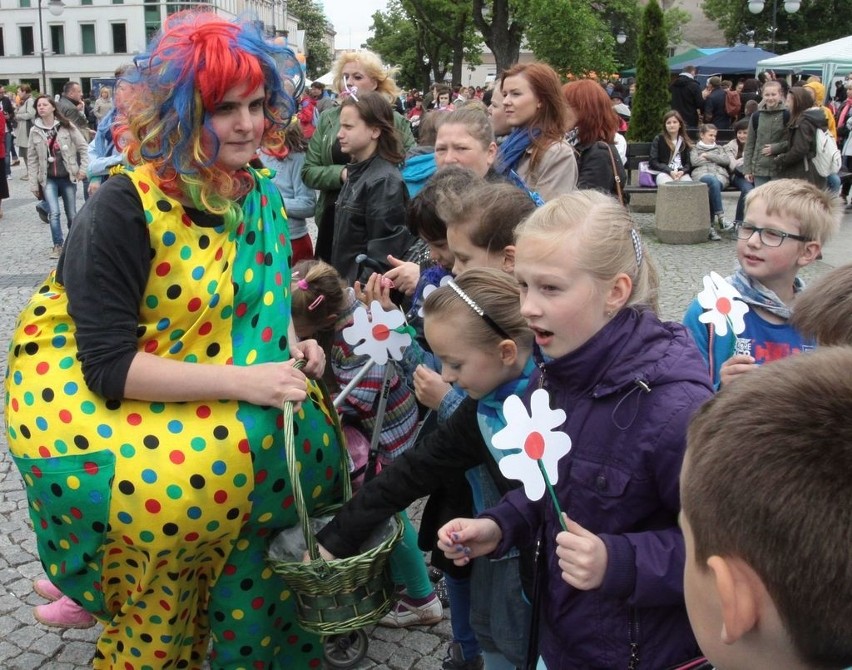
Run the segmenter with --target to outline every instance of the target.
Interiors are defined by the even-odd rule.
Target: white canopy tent
[[[333,73],[330,71],[313,81],[319,82],[326,86],[331,86],[333,82]]]
[[[852,71],[852,35],[794,52],[758,61],[757,66],[757,72],[768,70],[785,70],[789,71],[810,70],[821,71],[822,81],[828,87],[836,75],[843,75]]]

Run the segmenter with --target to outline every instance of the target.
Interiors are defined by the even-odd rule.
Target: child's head
[[[761,92],[763,100],[764,106],[770,109],[776,108],[779,104],[783,103],[783,89],[779,80],[770,80],[765,83]]]
[[[474,398],[480,398],[502,384],[519,376],[531,352],[533,336],[519,312],[519,287],[511,276],[494,269],[480,268],[467,271],[429,295],[423,304],[424,320],[424,332],[431,349],[442,362],[442,378],[448,383],[455,383]]]
[[[613,198],[596,191],[577,191],[557,198],[537,210],[518,226],[515,233],[515,275],[522,287],[522,313],[536,334],[536,339],[544,354],[555,358],[573,352],[590,339],[625,307],[657,310],[658,280],[656,270],[626,209]]]
[[[852,345],[852,263],[834,269],[810,283],[804,291],[797,297],[791,320],[793,327],[804,336],[815,339],[818,344],[823,346],[842,345]]]
[[[354,161],[359,162],[367,159],[376,153],[389,162],[396,164],[403,162],[404,154],[400,136],[394,125],[393,111],[390,105],[381,94],[374,92],[359,92],[357,96],[346,97],[341,104],[340,121],[340,129],[337,136],[343,151],[351,155]]]
[[[306,260],[295,263],[291,288],[292,296],[292,316],[295,332],[300,339],[315,337],[319,333],[330,330],[339,316],[348,307],[343,282],[337,271],[330,265],[322,261]]]
[[[448,248],[455,260],[452,270],[454,274],[459,274],[472,267],[490,267],[512,273],[514,260],[514,228],[535,210],[535,205],[526,193],[515,186],[507,183],[482,183],[479,187],[466,192],[440,193],[438,199],[438,213],[446,223]]]
[[[817,259],[823,246],[838,228],[841,216],[840,203],[834,195],[802,180],[790,179],[778,179],[769,182],[751,191],[746,198],[745,221],[738,230],[737,255],[740,264],[747,275],[774,289],[773,283],[791,284],[800,269]],[[765,229],[757,235],[756,228]]]
[[[711,124],[700,124],[698,128],[699,136],[701,141],[706,144],[716,144],[717,129],[715,125]]]
[[[458,165],[471,169],[481,177],[486,177],[498,153],[493,130],[486,113],[481,108],[467,106],[440,116],[435,146],[435,158],[438,169],[451,165]]]
[[[736,133],[736,138],[738,143],[742,145],[746,143],[748,134],[749,120],[748,118],[743,118],[736,121],[733,127]]]
[[[448,249],[446,224],[438,211],[439,193],[447,196],[454,195],[459,197],[485,182],[472,171],[458,166],[449,166],[435,173],[417,195],[409,201],[406,214],[406,223],[410,232],[424,240],[429,248],[432,259],[449,271],[453,266],[454,258]]]
[[[759,104],[756,100],[752,99],[745,102],[744,108],[744,114],[747,119],[751,114],[752,114],[758,111],[759,107]]]
[[[687,147],[692,146],[686,130],[686,125],[681,115],[675,110],[670,110],[664,114],[663,119],[664,136],[667,142],[674,146],[671,137],[675,136],[680,138],[683,145]]]
[[[780,667],[840,669],[852,666],[852,600],[849,596],[852,572],[849,549],[852,544],[852,394],[852,347],[829,347],[768,364],[728,386],[701,408],[691,422],[681,481],[682,525],[686,544],[685,595],[691,622],[701,649],[719,670]]]
[[[438,86],[436,94],[436,107],[441,108],[447,107],[450,103],[451,92],[449,87],[445,86]]]

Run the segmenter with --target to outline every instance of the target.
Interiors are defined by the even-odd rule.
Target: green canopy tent
[[[668,59],[667,62],[670,72],[679,72],[683,66],[689,63],[716,53],[725,50],[725,47],[715,48],[698,48],[696,47]],[[620,70],[621,77],[626,77],[635,76],[636,72],[636,67]]]

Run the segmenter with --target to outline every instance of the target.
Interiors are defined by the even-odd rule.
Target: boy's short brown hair
[[[831,270],[813,282],[797,297],[791,319],[792,326],[804,336],[813,338],[821,345],[852,345],[852,263]]]
[[[752,190],[746,197],[746,217],[750,206],[755,200],[760,199],[764,202],[768,216],[780,215],[795,219],[800,224],[800,234],[823,245],[838,231],[842,215],[842,204],[836,196],[803,180],[797,179],[775,179]]]
[[[724,389],[696,413],[689,428],[684,470],[681,477],[681,503],[693,535],[696,564],[703,570],[709,556],[736,557],[747,563],[761,579],[799,656],[812,668],[845,668],[852,665],[852,599],[848,590],[852,580],[852,480],[852,347],[830,347],[767,364]]]

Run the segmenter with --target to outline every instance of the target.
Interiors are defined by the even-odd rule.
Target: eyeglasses
[[[771,228],[765,228],[757,227],[747,223],[737,223],[737,238],[741,240],[749,240],[756,232],[762,244],[769,247],[779,247],[787,237],[802,242],[808,242],[812,240],[804,236],[793,234]]]

